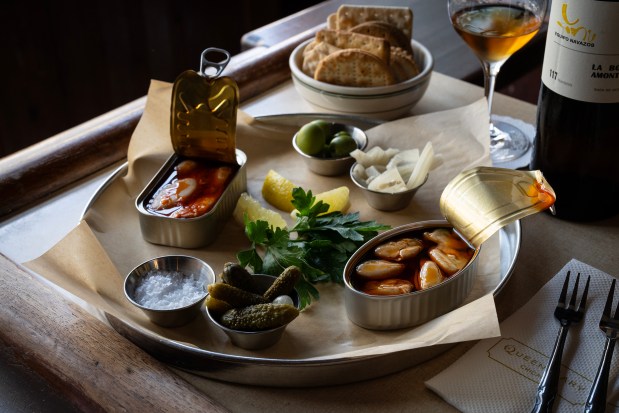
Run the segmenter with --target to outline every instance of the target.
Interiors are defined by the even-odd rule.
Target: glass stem
[[[491,63],[482,61],[482,65],[484,74],[484,89],[486,100],[487,98],[489,115],[493,114],[492,113],[493,98],[494,94],[496,78],[502,65],[502,62],[495,62]],[[493,128],[492,121],[490,121],[491,132]]]

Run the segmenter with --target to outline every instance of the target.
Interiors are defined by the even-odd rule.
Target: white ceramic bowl
[[[318,81],[307,75],[301,70],[302,64],[303,51],[312,39],[302,43],[292,51],[289,61],[293,83],[299,94],[310,103],[321,108],[344,113],[356,114],[378,119],[390,120],[405,114],[422,98],[429,84],[434,62],[432,55],[426,47],[412,39],[412,46],[415,60],[421,71],[418,75],[405,81],[393,85],[376,87],[360,87],[340,86]]]

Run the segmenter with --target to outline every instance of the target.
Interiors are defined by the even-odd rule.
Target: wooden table
[[[341,411],[348,408],[358,410],[371,407],[380,411],[456,411],[425,387],[423,382],[444,369],[470,348],[473,343],[461,343],[440,356],[423,364],[383,378],[349,385],[314,389],[277,389],[245,386],[209,381],[203,393],[190,385],[176,372],[149,356],[92,316],[77,302],[52,286],[47,285],[17,263],[31,258],[53,244],[76,223],[82,205],[113,166],[126,157],[126,146],[144,105],[144,99],[139,100],[0,162],[0,184],[4,219],[0,231],[0,273],[3,287],[0,293],[0,352],[4,361],[36,374],[25,379],[24,384],[36,388],[52,387],[60,396],[60,404],[67,401],[83,411],[149,410],[166,411],[202,410],[207,411],[260,411],[271,405],[273,411],[288,410]],[[513,275],[497,299],[499,318],[503,319],[518,308],[571,258],[576,258],[611,274],[616,270],[615,246],[619,240],[619,217],[591,224],[561,221],[545,213],[524,219],[522,246]],[[239,83],[245,109],[258,110],[262,102],[277,98],[275,94],[291,86],[288,82],[287,57],[294,46],[312,34],[305,32],[267,48],[254,48],[236,57],[229,70]],[[499,95],[496,100],[497,111],[534,123],[535,109],[533,105]],[[458,96],[482,96],[480,88],[448,78],[456,83]],[[12,212],[16,204],[21,213]]]

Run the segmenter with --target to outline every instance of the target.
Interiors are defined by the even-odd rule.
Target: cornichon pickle
[[[213,296],[209,295],[206,300],[206,305],[207,309],[215,314],[222,314],[233,307],[225,301],[214,298]]]
[[[224,266],[221,276],[222,280],[226,283],[234,286],[246,291],[252,292],[258,294],[260,294],[265,290],[260,288],[253,275],[240,265],[232,262],[227,262]]]
[[[299,310],[294,306],[287,304],[279,304],[268,303],[264,304],[258,304],[252,305],[242,308],[236,308],[226,311],[221,318],[221,324],[232,329],[244,331],[254,331],[265,330],[279,327],[288,323],[295,319],[299,314]]]
[[[276,279],[263,295],[266,299],[266,300],[270,302],[278,296],[282,295],[286,295],[290,293],[293,289],[296,284],[302,276],[302,272],[298,267],[294,266],[290,266],[285,269]]]
[[[217,283],[208,285],[208,291],[210,296],[216,299],[224,301],[228,303],[234,308],[247,306],[267,302],[267,301],[263,296],[249,292],[225,283]]]

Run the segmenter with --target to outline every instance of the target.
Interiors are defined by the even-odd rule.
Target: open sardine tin
[[[200,72],[188,70],[180,74],[173,84],[170,123],[170,133],[174,153],[159,170],[137,198],[135,204],[139,214],[139,220],[143,238],[151,243],[184,248],[197,248],[206,246],[213,242],[220,232],[221,228],[230,217],[242,192],[247,190],[246,166],[247,155],[236,147],[235,137],[239,94],[238,87],[234,80],[228,77],[218,77],[230,59],[229,53],[222,49],[210,48],[202,52]],[[204,166],[229,166],[234,170],[223,190],[214,203],[210,203],[207,211],[193,217],[175,217],[156,212],[149,206],[160,189],[174,179],[175,169],[183,160],[193,160]],[[183,193],[180,185],[175,194],[180,197]],[[212,57],[223,58],[217,61]]]
[[[504,226],[530,215],[552,207],[556,198],[554,191],[539,171],[522,171],[490,167],[480,167],[465,171],[454,178],[445,188],[440,199],[440,208],[445,220],[437,220],[409,223],[381,233],[362,246],[351,256],[344,269],[345,292],[344,297],[347,314],[352,322],[367,329],[388,330],[411,327],[421,324],[440,316],[460,306],[471,292],[477,270],[477,261],[483,242]],[[367,294],[355,288],[353,278],[357,265],[367,259],[378,245],[410,235],[417,232],[437,228],[453,228],[475,251],[466,266],[439,284],[424,290],[398,295],[375,295]]]

